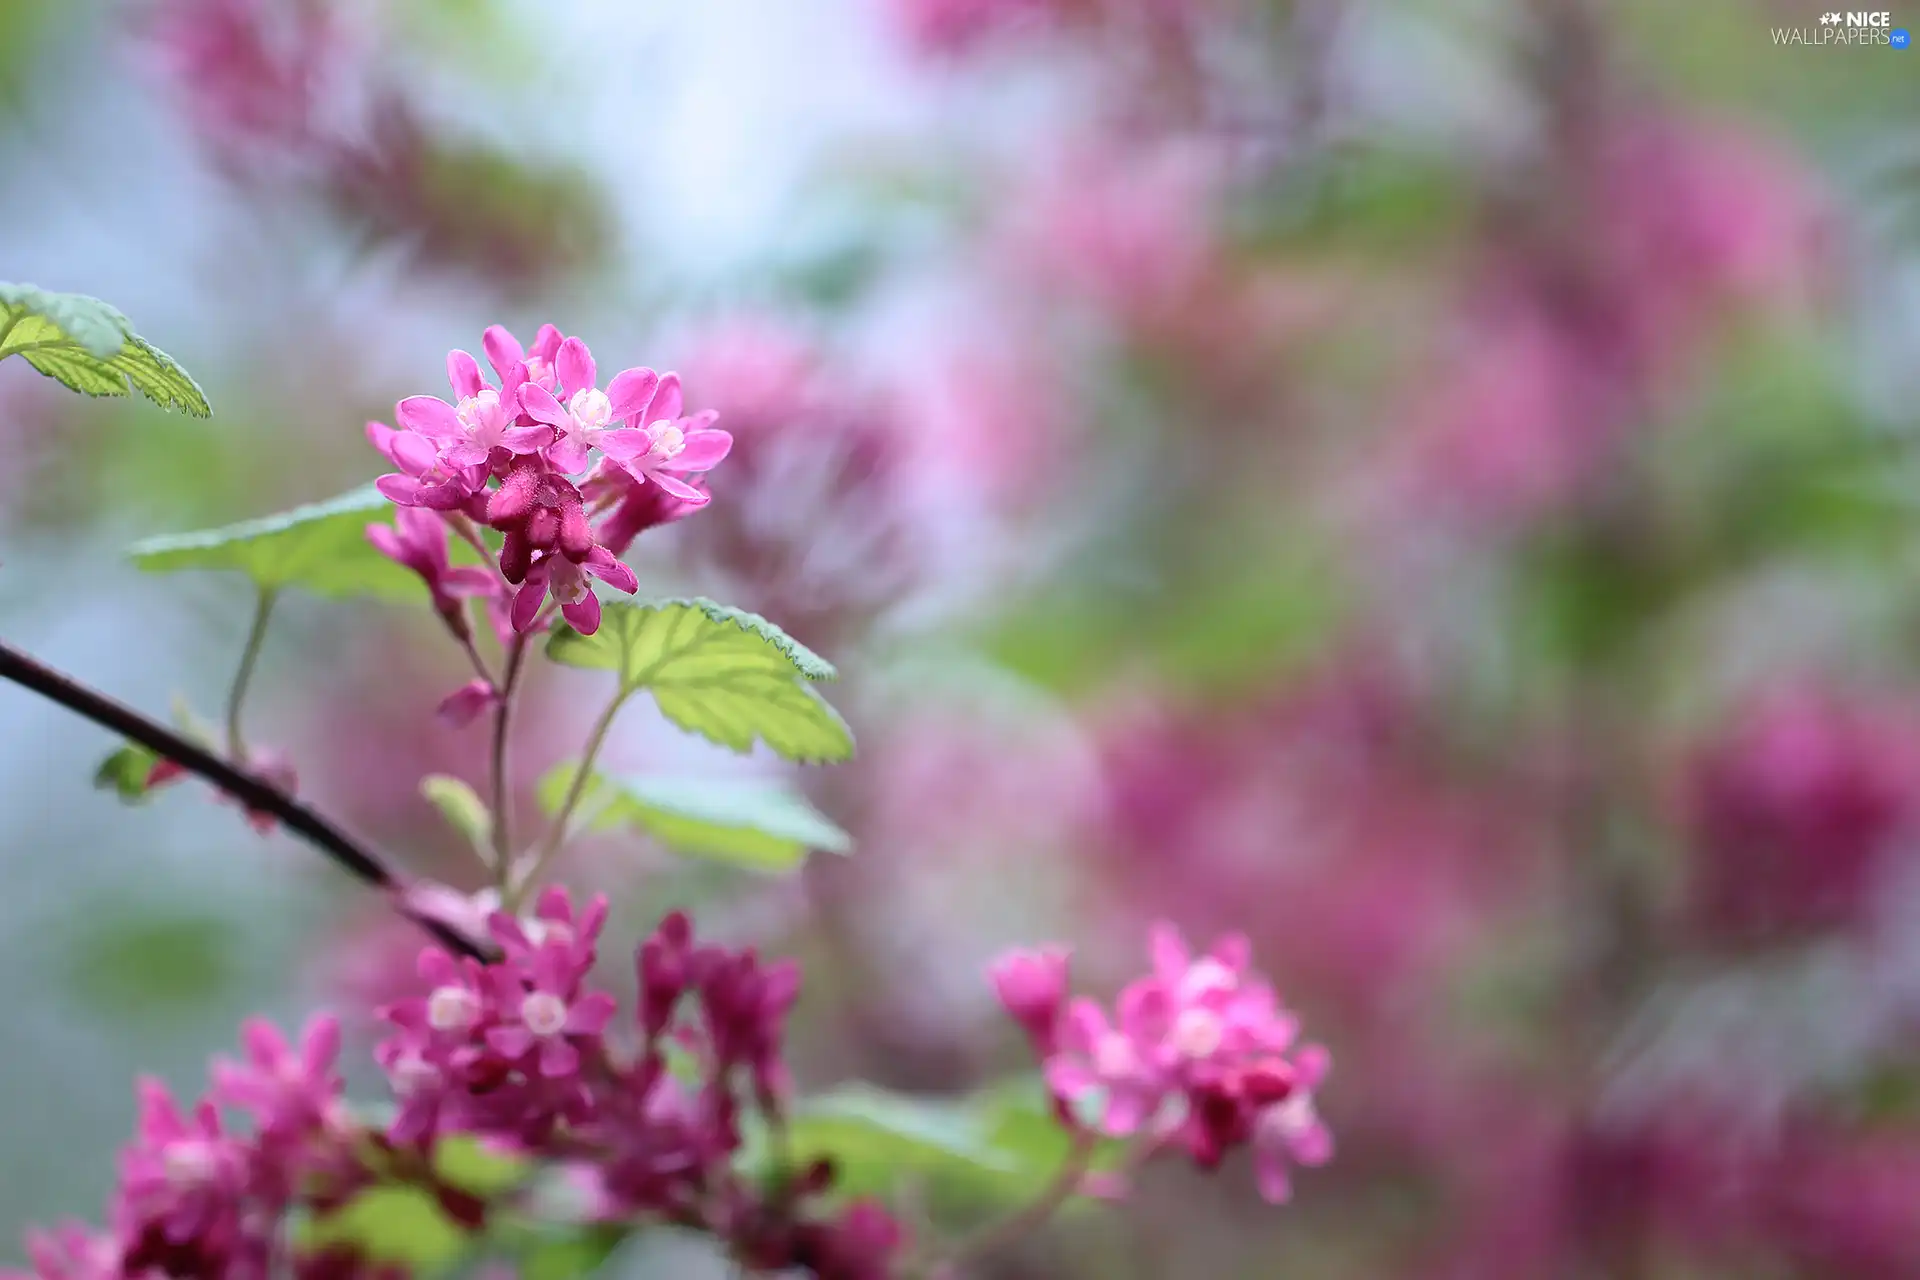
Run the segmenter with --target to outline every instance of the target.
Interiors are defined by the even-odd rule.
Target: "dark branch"
[[[269,814],[360,881],[398,900],[403,883],[381,860],[312,808],[267,784],[165,726],[0,642],[0,675],[172,761],[242,802],[250,810]],[[485,950],[444,923],[401,908],[405,913],[456,953],[486,958]]]

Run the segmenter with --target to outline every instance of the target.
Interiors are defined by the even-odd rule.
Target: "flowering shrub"
[[[632,954],[636,996],[623,1008],[599,969],[608,898],[570,893],[547,877],[571,837],[597,824],[655,820],[685,800],[596,767],[614,717],[641,690],[678,727],[740,752],[759,744],[797,764],[850,758],[852,733],[814,689],[834,668],[767,620],[701,599],[602,604],[594,582],[633,597],[640,583],[619,557],[644,530],[697,513],[710,499],[697,477],[725,460],[733,443],[711,411],[687,413],[677,375],[630,367],[604,379],[585,342],[547,325],[528,348],[499,326],[483,336],[492,382],[464,350],[447,358],[453,399],[411,395],[365,433],[393,470],[362,491],[259,521],[141,543],[133,558],[147,570],[224,569],[248,575],[259,600],[221,727],[159,724],[1,645],[0,674],[126,736],[99,778],[130,800],[190,775],[210,784],[263,832],[284,826],[382,894],[435,939],[416,956],[420,992],[371,1011],[387,1030],[373,1053],[393,1097],[386,1110],[348,1102],[342,1087],[340,1021],[316,1015],[294,1044],[262,1021],[245,1025],[241,1061],[216,1060],[207,1095],[185,1107],[154,1080],[140,1084],[140,1119],[101,1229],[72,1225],[29,1239],[30,1277],[389,1277],[501,1258],[542,1276],[587,1271],[629,1235],[657,1226],[705,1234],[745,1273],[794,1272],[847,1279],[946,1274],[1036,1228],[1075,1195],[1123,1196],[1137,1167],[1165,1155],[1211,1170],[1238,1148],[1251,1148],[1265,1198],[1287,1199],[1290,1167],[1325,1162],[1333,1145],[1313,1106],[1328,1067],[1234,937],[1197,957],[1169,926],[1152,931],[1150,969],[1106,1007],[1068,994],[1066,950],[1013,951],[992,968],[993,989],[1040,1059],[1040,1081],[1016,1080],[961,1105],[864,1090],[809,1097],[786,1066],[786,1027],[802,983],[799,965],[702,940],[684,912],[661,919]],[[278,592],[422,598],[474,668],[439,704],[443,723],[489,731],[492,796],[440,777],[425,792],[470,840],[492,884],[477,896],[404,875],[296,797],[297,774],[279,752],[244,741],[242,708]],[[197,385],[109,308],[91,300],[0,285],[0,346],[75,389],[208,413]],[[611,673],[615,687],[579,756],[550,777],[547,829],[515,838],[504,801],[513,709],[538,638],[549,661]],[[894,1203],[851,1191],[909,1160],[1022,1184],[1031,1201],[966,1237],[946,1242]],[[796,797],[759,795],[705,808],[701,820],[801,854],[845,839]],[[1001,1132],[1021,1124],[1057,1168],[1022,1170]]]

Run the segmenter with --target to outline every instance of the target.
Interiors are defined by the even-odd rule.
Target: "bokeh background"
[[[861,759],[801,780],[858,844],[789,884],[694,870],[630,839],[583,851],[570,878],[614,893],[623,937],[690,902],[716,932],[804,958],[800,1075],[954,1094],[1027,1064],[981,973],[1005,944],[1062,937],[1096,993],[1138,969],[1146,921],[1167,917],[1200,939],[1237,928],[1337,1063],[1323,1102],[1341,1150],[1281,1211],[1259,1206],[1245,1170],[1154,1175],[1126,1215],[1081,1215],[989,1272],[1000,1277],[1920,1277],[1920,142],[1920,52],[1779,45],[1772,28],[1818,29],[1818,6],[1757,0],[708,0],[700,4],[478,0],[0,0],[0,277],[106,297],[199,377],[216,409],[209,423],[74,397],[15,360],[0,368],[0,624],[9,640],[145,708],[217,709],[246,625],[243,585],[135,573],[124,545],[337,494],[385,469],[360,432],[496,321],[582,334],[606,367],[677,368],[737,439],[706,512],[643,538],[630,558],[648,592],[698,592],[762,611],[838,664]],[[0,1229],[99,1211],[142,1070],[190,1088],[244,1013],[363,1008],[416,942],[312,855],[187,787],[132,810],[90,787],[108,738],[13,689],[0,694]],[[443,730],[430,712],[464,669],[425,612],[287,599],[268,643],[250,731],[291,753],[303,789],[420,873],[476,882],[416,784],[429,771],[479,779],[480,733]],[[548,672],[522,725],[521,804],[598,704]],[[756,770],[632,711],[610,754],[632,768]],[[692,1276],[706,1263],[637,1259],[633,1274]]]

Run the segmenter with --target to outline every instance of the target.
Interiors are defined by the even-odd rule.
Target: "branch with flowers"
[[[711,412],[687,412],[677,375],[635,366],[603,380],[586,343],[547,325],[529,349],[496,325],[482,339],[492,381],[464,350],[448,356],[452,398],[409,396],[366,436],[394,469],[364,491],[225,529],[149,540],[132,551],[143,569],[243,572],[258,594],[220,730],[186,714],[169,727],[2,645],[0,674],[123,737],[98,779],[130,800],[187,776],[209,784],[263,832],[283,827],[391,901],[432,935],[416,960],[426,993],[376,1011],[389,1032],[373,1051],[392,1096],[384,1108],[349,1103],[338,1071],[340,1023],[323,1013],[293,1043],[263,1021],[242,1028],[243,1058],[215,1061],[207,1095],[185,1107],[154,1081],[140,1084],[140,1119],[101,1228],[73,1225],[29,1238],[30,1275],[45,1280],[114,1277],[401,1277],[500,1261],[534,1277],[589,1274],[623,1243],[663,1228],[703,1234],[747,1274],[795,1273],[846,1280],[962,1275],[1082,1199],[1124,1197],[1138,1167],[1165,1158],[1212,1171],[1237,1149],[1252,1149],[1264,1197],[1287,1200],[1289,1167],[1327,1160],[1332,1143],[1313,1106],[1329,1061],[1298,1029],[1237,938],[1196,956],[1170,928],[1153,932],[1149,970],[1106,1006],[1069,995],[1067,952],[1056,947],[1008,954],[989,974],[1000,1001],[1027,1037],[1041,1070],[963,1101],[904,1098],[861,1085],[805,1094],[786,1066],[786,1030],[801,984],[799,965],[703,940],[682,912],[662,919],[631,955],[637,998],[624,1010],[599,975],[609,900],[551,883],[550,874],[579,832],[660,800],[599,769],[599,755],[621,710],[643,692],[675,726],[742,753],[761,745],[794,764],[828,764],[853,754],[852,732],[816,689],[835,669],[766,619],[699,599],[601,603],[593,583],[635,597],[640,583],[620,557],[644,531],[697,512],[710,498],[699,476],[724,461],[733,443]],[[425,788],[483,860],[492,887],[475,897],[415,879],[299,799],[289,763],[244,741],[243,708],[276,598],[287,590],[418,600],[423,584],[430,609],[474,671],[439,707],[450,728],[486,723],[490,796],[443,778]],[[0,350],[89,395],[143,394],[169,409],[209,412],[193,379],[96,300],[0,284]],[[550,776],[545,829],[515,833],[506,820],[511,731],[528,664],[540,659],[608,673],[613,687],[578,757]],[[961,1176],[1006,1213],[953,1238],[903,1216],[909,1181]],[[780,833],[796,846],[831,847],[844,838],[821,816],[787,806]],[[770,810],[751,806],[707,819],[753,828]]]

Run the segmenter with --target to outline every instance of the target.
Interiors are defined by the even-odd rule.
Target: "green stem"
[[[252,621],[227,699],[226,710],[227,751],[230,757],[244,766],[247,756],[241,725],[244,703],[264,640],[276,596],[275,590],[262,587],[258,592]]]
[[[494,867],[496,884],[504,901],[510,890],[513,853],[509,812],[511,805],[509,774],[509,732],[513,702],[524,668],[528,645],[525,635],[519,635],[508,645],[502,682],[498,688],[499,700],[495,708],[490,758],[490,786],[492,794]]]
[[[510,893],[509,909],[535,884],[565,843],[569,825],[593,775],[594,765],[618,713],[630,695],[629,691],[622,691],[612,699],[592,728],[581,759],[564,797],[554,816],[537,853],[523,876],[516,877]]]

